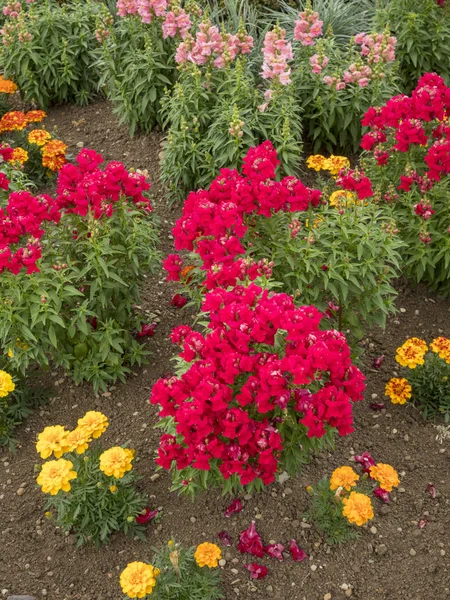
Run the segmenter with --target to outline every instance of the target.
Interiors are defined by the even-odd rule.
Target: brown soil
[[[394,371],[393,351],[407,336],[416,335],[428,340],[441,333],[450,335],[449,304],[422,290],[400,285],[399,316],[391,319],[386,332],[376,331],[365,341],[367,352],[364,360],[368,386],[366,400],[355,407],[356,433],[337,441],[336,451],[316,457],[299,477],[269,487],[265,492],[243,500],[244,511],[227,520],[223,513],[230,501],[213,492],[202,495],[194,504],[169,492],[170,480],[165,471],[156,479],[153,457],[158,444],[158,432],[152,429],[158,412],[147,403],[152,383],[171,370],[173,351],[168,336],[173,326],[192,318],[185,310],[169,307],[173,289],[160,274],[147,285],[141,308],[161,318],[155,336],[147,342],[153,358],[147,367],[135,372],[125,385],[119,385],[97,398],[89,387],[76,388],[60,373],[52,373],[54,389],[50,403],[32,415],[17,432],[19,443],[16,455],[3,454],[0,463],[0,530],[1,534],[0,587],[1,594],[28,594],[53,600],[119,600],[122,596],[119,585],[119,573],[131,560],[151,560],[151,546],[166,542],[172,536],[187,546],[207,540],[217,542],[217,532],[226,529],[235,539],[254,517],[263,539],[285,543],[295,537],[310,558],[298,565],[289,558],[280,563],[274,559],[263,559],[270,572],[264,580],[252,582],[243,566],[251,557],[240,555],[235,548],[223,548],[226,561],[223,571],[226,600],[237,598],[312,600],[354,598],[361,600],[443,600],[450,597],[450,508],[449,445],[437,443],[435,426],[424,422],[412,407],[386,405],[386,411],[374,412],[368,407],[372,397],[382,401],[384,384]],[[34,446],[35,435],[49,424],[75,425],[77,419],[89,409],[100,409],[110,417],[110,426],[104,437],[106,443],[122,443],[128,440],[137,453],[137,468],[152,508],[162,508],[162,521],[148,525],[148,544],[118,535],[98,551],[91,547],[75,548],[73,536],[65,536],[43,517],[44,497],[34,485],[34,465],[38,462]],[[379,461],[392,463],[401,475],[401,486],[387,506],[376,504],[376,518],[357,540],[340,547],[328,547],[314,528],[301,520],[309,505],[305,485],[316,483],[321,477],[367,449]],[[156,134],[129,139],[126,128],[118,127],[108,102],[98,102],[86,108],[65,107],[52,110],[49,120],[75,154],[79,143],[102,152],[107,160],[122,160],[129,167],[148,169],[154,184],[154,207],[161,220],[161,250],[171,251],[170,228],[180,210],[168,208],[158,184],[158,158],[161,136]],[[384,353],[387,357],[379,372],[370,368],[374,357]],[[425,491],[429,481],[435,483],[438,493],[435,500]],[[420,530],[416,522],[425,517],[430,523]],[[16,494],[20,487],[26,489],[22,495]]]

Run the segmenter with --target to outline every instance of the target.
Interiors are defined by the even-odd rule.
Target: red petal
[[[266,553],[270,556],[276,558],[281,561],[283,560],[283,556],[282,552],[284,551],[284,546],[280,543],[276,543],[278,544],[271,544],[267,546],[264,548]]]
[[[150,324],[143,324],[141,330],[135,334],[139,337],[139,338],[148,336],[149,337],[153,337],[155,333],[155,330],[157,326],[157,323],[152,323]]]
[[[145,508],[144,512],[138,515],[135,520],[139,524],[144,524],[154,519],[158,514],[158,510],[153,510],[153,511],[148,508]]]
[[[256,532],[255,521],[252,522],[248,529],[241,532],[239,541],[238,546],[238,550],[242,553],[248,553],[261,558],[265,555],[263,544],[260,535]]]
[[[307,558],[307,555],[304,550],[299,547],[296,541],[292,539],[290,542],[289,550],[293,559],[297,562],[301,562]]]
[[[427,519],[423,518],[418,521],[418,527],[419,529],[423,529],[429,522]]]
[[[379,403],[370,403],[370,405],[369,406],[371,410],[376,411],[380,411],[384,409],[385,408],[385,404],[381,402]]]
[[[428,483],[426,490],[430,495],[433,499],[436,498],[437,493],[436,486],[432,483]]]
[[[244,567],[249,570],[251,575],[252,579],[261,579],[265,577],[268,573],[268,569],[264,565],[260,565],[256,563],[252,563],[250,564],[244,564]]]
[[[218,537],[220,540],[224,545],[229,547],[232,546],[232,538],[229,533],[225,531],[221,531],[218,535]]]
[[[243,508],[242,502],[238,499],[235,499],[228,507],[224,513],[225,517],[229,517],[233,514],[241,512]]]
[[[385,356],[384,354],[373,360],[373,368],[378,369],[381,367],[383,362],[384,362]]]

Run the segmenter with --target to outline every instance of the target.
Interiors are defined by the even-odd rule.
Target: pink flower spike
[[[228,518],[233,514],[241,512],[243,510],[243,506],[241,501],[239,499],[235,499],[228,507],[225,512],[224,515]]]
[[[389,503],[389,493],[385,490],[380,487],[379,487],[374,490],[374,495],[381,499],[383,502],[388,503]]]
[[[424,518],[418,521],[418,528],[421,529],[425,528],[428,523],[429,523],[428,519]]]
[[[437,495],[437,493],[436,486],[432,483],[428,483],[427,488],[426,486],[426,491],[430,494],[431,498],[435,499]]]
[[[381,367],[384,361],[385,357],[385,355],[382,355],[373,360],[373,365],[372,363],[373,368],[378,369]]]
[[[370,468],[376,464],[374,460],[368,452],[365,452],[361,455],[355,455],[354,457],[356,462],[361,464],[363,467],[365,473],[369,472]]]
[[[297,562],[301,562],[307,558],[307,555],[305,551],[299,547],[296,541],[292,539],[290,542],[289,550],[293,559]]]
[[[278,543],[274,544],[270,544],[264,548],[266,553],[270,556],[274,558],[276,558],[281,561],[283,560],[283,555],[284,547],[281,543]]]
[[[230,547],[231,545],[232,547],[232,538],[229,533],[225,531],[221,531],[218,535],[219,540],[226,546]]]
[[[252,580],[253,579],[260,579],[264,578],[268,574],[268,570],[266,566],[260,565],[256,563],[252,563],[250,564],[244,564],[244,567],[250,572]]]
[[[141,330],[135,334],[138,338],[145,337],[153,337],[155,333],[155,330],[157,326],[157,323],[153,323],[149,324],[143,324]]]
[[[265,555],[263,543],[260,536],[256,530],[255,521],[252,522],[248,529],[241,532],[239,541],[238,546],[238,550],[242,553],[248,553],[261,558]]]
[[[158,514],[158,510],[150,510],[148,507],[144,509],[143,513],[139,514],[135,519],[138,524],[145,524],[149,522],[155,518]]]
[[[187,303],[187,299],[183,296],[179,294],[175,294],[172,298],[170,304],[172,306],[176,306],[174,307],[180,308],[184,307]]]

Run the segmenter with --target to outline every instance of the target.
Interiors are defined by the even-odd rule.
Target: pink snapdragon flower
[[[322,71],[327,65],[329,61],[328,57],[324,55],[321,56],[320,54],[314,54],[310,59],[310,63],[312,68],[312,72],[315,74],[320,74]]]
[[[309,9],[299,14],[299,19],[295,20],[294,39],[301,42],[302,46],[310,46],[315,44],[315,38],[319,37],[322,33],[323,22],[319,18],[319,13],[315,12]]]
[[[367,57],[368,64],[386,63],[395,61],[395,47],[398,39],[394,36],[390,36],[388,32],[384,33],[376,33],[370,34],[360,33],[355,36],[354,43],[361,46],[360,54],[364,57]]]
[[[178,7],[171,11],[170,11],[165,15],[165,19],[162,25],[163,35],[164,38],[171,37],[175,37],[178,33],[184,41],[192,24],[189,14],[183,9]]]
[[[264,79],[273,79],[278,81],[283,85],[288,85],[291,81],[290,76],[291,70],[288,65],[288,61],[293,59],[292,44],[285,39],[286,31],[277,26],[273,30],[266,33],[263,49],[264,60],[261,74]]]
[[[348,70],[344,71],[343,80],[344,78],[345,83],[357,83],[361,87],[367,87],[368,84],[373,77],[373,73],[371,67],[368,65],[352,63]]]
[[[137,14],[138,10],[137,1],[135,0],[118,0],[116,5],[117,9],[117,14],[122,17],[131,14]]]
[[[155,16],[160,17],[164,16],[166,12],[168,4],[168,0],[136,0],[137,8],[137,12],[141,18],[143,23],[151,23],[151,22]]]
[[[339,91],[345,89],[346,85],[345,81],[342,81],[340,78],[336,77],[328,76],[324,76],[323,80],[325,84],[329,86],[329,87],[333,87],[336,91]]]

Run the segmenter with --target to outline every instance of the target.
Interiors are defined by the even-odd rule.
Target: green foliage
[[[40,262],[40,272],[29,275],[23,272],[13,275],[6,271],[2,274],[0,314],[0,343],[5,352],[19,339],[26,347],[19,348],[12,360],[13,368],[24,374],[30,365],[36,363],[42,368],[48,368],[51,362],[66,369],[77,384],[88,380],[97,392],[118,380],[123,381],[130,370],[128,365],[141,364],[147,353],[133,337],[134,331],[140,328],[141,319],[133,307],[138,303],[144,274],[155,267],[159,256],[156,250],[157,234],[151,218],[146,213],[130,207],[125,198],[116,202],[113,216],[96,219],[92,216],[64,215],[59,224],[49,227],[43,246],[43,257]]]
[[[151,595],[145,597],[154,600],[220,600],[224,597],[219,587],[220,583],[220,573],[218,569],[197,566],[194,556],[195,548],[184,549],[181,545],[171,542],[160,549],[152,548],[154,555],[152,564],[161,571]]]
[[[423,365],[419,365],[412,369],[407,369],[408,373],[405,375],[412,387],[412,401],[426,419],[433,419],[439,416],[444,416],[445,422],[450,422],[450,364],[433,352],[428,352],[425,356]]]
[[[131,136],[139,129],[149,133],[156,124],[162,125],[160,104],[166,89],[171,89],[176,78],[176,73],[174,60],[175,42],[170,38],[166,40],[162,39],[160,22],[155,20],[150,24],[143,24],[137,16],[136,17],[119,18],[110,36],[103,41],[100,59],[96,64],[101,74],[99,84],[100,89],[104,87],[107,96],[114,104],[114,112],[118,114],[120,122],[129,124]]]
[[[167,186],[171,200],[183,200],[190,190],[206,187],[222,168],[238,168],[249,147],[257,145],[267,139],[272,141],[282,161],[280,172],[284,174],[294,174],[298,169],[301,150],[301,128],[300,109],[295,103],[293,86],[275,86],[273,96],[268,106],[264,106],[265,102],[262,89],[258,89],[247,59],[241,58],[222,69],[209,69],[204,72],[192,64],[183,70],[173,92],[166,97],[163,104],[164,125],[169,126],[161,168],[161,179]]]
[[[78,0],[61,5],[53,0],[44,0],[29,5],[20,14],[16,25],[10,21],[11,30],[7,35],[12,39],[1,49],[1,60],[6,76],[11,78],[19,86],[22,96],[27,102],[36,101],[41,108],[46,108],[53,103],[72,102],[84,105],[97,93],[99,73],[94,64],[98,43],[95,36],[96,27],[112,18],[103,4],[90,0]]]
[[[312,521],[320,532],[325,536],[327,544],[331,545],[344,543],[350,540],[355,539],[359,536],[359,532],[350,525],[348,520],[342,515],[342,498],[336,495],[336,492],[331,490],[329,478],[325,477],[320,480],[315,489],[311,489],[311,507],[307,514],[307,518]]]
[[[446,1],[443,6],[439,6],[436,0],[390,0],[384,9],[379,10],[377,18],[388,23],[391,30],[397,38],[396,54],[399,62],[399,74],[401,78],[404,91],[408,93],[414,88],[419,77],[427,72],[436,72],[445,78],[447,85],[450,85],[450,5]]]
[[[103,450],[98,446],[92,446],[82,455],[75,453],[64,453],[64,459],[71,461],[78,477],[71,481],[71,488],[69,492],[60,491],[54,496],[49,496],[45,507],[47,511],[55,511],[47,517],[55,519],[55,524],[66,531],[75,533],[78,547],[90,541],[97,546],[107,542],[112,532],[121,531],[133,537],[136,535],[145,541],[144,528],[135,522],[136,517],[145,507],[145,496],[137,492],[134,485],[137,478],[133,470],[126,473],[123,477],[119,479],[105,475],[99,468],[99,458]],[[115,487],[118,491],[111,491],[111,486]]]
[[[286,293],[294,295],[302,304],[315,306],[321,310],[328,310],[330,302],[340,308],[330,312],[336,320],[335,325],[341,330],[349,330],[357,339],[363,335],[365,328],[377,325],[384,328],[387,316],[395,310],[394,303],[396,292],[392,285],[393,279],[398,276],[400,259],[399,250],[402,246],[398,237],[392,234],[391,223],[375,205],[351,204],[344,209],[325,205],[307,212],[294,214],[279,212],[269,218],[257,217],[247,236],[247,242],[251,242],[250,255],[256,260],[266,258],[274,263],[272,277]],[[301,228],[295,237],[292,232],[293,225]]]

